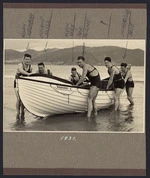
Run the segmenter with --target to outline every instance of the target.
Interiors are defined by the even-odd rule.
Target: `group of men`
[[[122,68],[120,69],[116,66],[112,64],[111,59],[110,57],[107,57],[104,59],[105,65],[108,69],[108,73],[110,77],[108,81],[108,83],[106,89],[108,89],[113,85],[115,93],[115,111],[119,109],[120,103],[120,96],[124,88],[126,88],[127,97],[131,105],[134,105],[134,102],[132,96],[134,85],[133,78],[131,72],[131,65],[126,63],[121,63],[120,67]],[[79,56],[78,59],[78,66],[82,68],[84,70],[83,71],[82,75],[77,72],[76,68],[72,68],[71,72],[72,72],[70,79],[74,85],[78,85],[77,86],[86,79],[87,76],[91,83],[91,86],[88,98],[88,112],[87,117],[91,117],[92,110],[94,115],[97,115],[95,99],[96,99],[101,83],[100,76],[98,71],[95,67],[85,63],[85,59],[83,56]]]
[[[74,66],[71,70],[71,75],[69,78],[73,85],[78,86],[82,84],[86,81],[90,82],[90,87],[89,94],[87,100],[87,117],[90,118],[92,114],[92,112],[95,117],[97,114],[96,102],[95,102],[98,92],[98,91],[101,87],[101,81],[99,72],[95,67],[91,65],[86,63],[84,56],[79,56],[77,59],[77,63],[79,67],[83,69],[82,74],[82,75],[78,73],[75,67]],[[115,94],[115,111],[119,109],[120,103],[120,95],[126,84],[126,87],[127,97],[131,104],[134,105],[132,94],[134,86],[134,84],[131,72],[126,63],[122,63],[121,66],[121,70],[111,63],[111,58],[107,56],[104,60],[105,65],[108,69],[109,79],[108,81],[107,88],[105,89],[109,89],[112,85],[113,83]],[[18,64],[16,75],[16,78],[21,75],[27,76],[31,75],[33,68],[32,70],[31,59],[31,55],[29,54],[24,54],[24,58],[22,63]],[[17,118],[20,118],[20,113],[22,118],[23,116],[24,118],[24,107],[21,101],[19,96],[17,84],[15,79],[14,85],[15,91],[17,98],[16,106],[17,112]],[[38,63],[38,69],[36,73],[52,75],[52,74],[49,69],[46,69],[44,63],[40,62],[42,63]]]

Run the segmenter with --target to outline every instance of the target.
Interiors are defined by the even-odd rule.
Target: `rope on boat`
[[[55,91],[60,94],[67,96],[68,96],[68,104],[69,102],[69,96],[75,92],[73,90],[72,93],[68,94],[67,94],[60,92],[56,89],[51,86],[51,85],[50,83],[50,87]]]
[[[87,96],[87,94],[84,95],[84,94],[79,91],[79,88],[77,88],[77,91],[83,96]]]
[[[113,104],[114,99],[110,97],[107,91],[105,91],[108,96],[110,99]],[[80,92],[78,88],[77,87],[77,91],[83,96],[87,96],[87,94],[85,95]]]

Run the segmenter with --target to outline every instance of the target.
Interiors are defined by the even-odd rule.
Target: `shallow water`
[[[133,94],[135,104],[132,108],[129,104],[129,101],[127,100],[125,90],[121,95],[121,104],[120,111],[114,112],[114,107],[112,106],[107,109],[98,111],[98,116],[89,120],[86,117],[86,113],[65,114],[61,115],[56,115],[42,119],[33,115],[27,111],[25,113],[25,119],[20,120],[16,119],[16,111],[15,106],[16,98],[13,87],[13,82],[16,69],[16,65],[7,64],[5,65],[4,82],[4,91],[3,118],[4,120],[3,125],[4,131],[104,131],[109,132],[113,131],[128,132],[143,132],[145,120],[144,116],[145,112],[144,101],[144,67],[132,67],[132,72],[135,83],[135,86]],[[56,75],[68,79],[70,72],[71,66],[49,66],[55,76]],[[99,67],[98,65],[98,69],[101,75],[101,78],[104,78],[108,76],[107,71],[105,67]],[[33,66],[35,71],[37,66]],[[78,70],[81,72],[81,69]]]

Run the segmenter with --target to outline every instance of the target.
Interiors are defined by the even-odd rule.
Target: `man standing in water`
[[[126,89],[127,97],[129,101],[131,104],[132,105],[134,105],[134,102],[132,96],[134,85],[133,79],[132,76],[130,69],[131,69],[131,65],[128,69],[128,67],[126,63],[121,63],[121,73],[124,79],[126,85]]]
[[[112,84],[112,83],[114,84],[115,98],[115,111],[119,109],[120,103],[120,98],[121,92],[122,92],[125,85],[125,83],[121,75],[121,73],[119,69],[114,65],[112,65],[111,60],[111,58],[109,57],[107,57],[104,59],[105,65],[108,69],[108,73],[110,76],[109,80],[108,81],[107,88],[105,89],[109,89],[109,88]]]
[[[88,78],[91,83],[91,85],[87,101],[87,117],[90,118],[91,116],[92,111],[95,116],[97,116],[97,109],[95,101],[98,93],[99,87],[100,89],[101,83],[100,76],[98,70],[93,66],[85,63],[85,58],[83,56],[79,56],[77,60],[77,63],[79,67],[83,69],[82,75],[78,82],[77,82],[76,86],[78,86],[82,83],[83,83],[87,76]]]
[[[24,53],[24,57],[23,62],[18,64],[17,69],[17,70],[14,83],[15,93],[17,98],[16,105],[17,114],[16,117],[19,118],[20,118],[20,109],[21,111],[21,118],[25,117],[24,116],[24,106],[20,99],[20,97],[18,91],[17,78],[22,75],[22,76],[26,76],[30,75],[32,71],[31,60],[31,55],[26,53],[25,55]]]

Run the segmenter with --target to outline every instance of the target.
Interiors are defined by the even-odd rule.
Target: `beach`
[[[145,91],[144,74],[144,66],[133,66],[131,70],[135,84],[135,87],[133,93],[133,97],[135,104],[134,106],[130,106],[130,104],[127,99],[125,89],[121,95],[121,106],[119,112],[114,112],[114,107],[112,106],[109,108],[103,110],[99,110],[97,117],[92,119],[89,121],[86,117],[86,113],[78,113],[58,115],[51,116],[46,118],[42,118],[42,119],[38,117],[33,115],[27,111],[25,111],[25,120],[16,120],[16,110],[15,106],[16,100],[15,92],[13,86],[14,77],[16,72],[17,64],[4,64],[3,91],[3,127],[4,131],[80,131],[84,132],[88,131],[105,132],[144,132],[145,122],[145,108],[144,101],[145,103],[144,95]],[[69,78],[70,72],[72,66],[58,65],[46,65],[46,67],[50,69],[53,75],[67,79]],[[108,77],[107,68],[104,66],[96,66],[101,76],[101,79]],[[37,71],[37,66],[33,64],[33,71]],[[75,66],[80,74],[83,71],[76,66]]]

